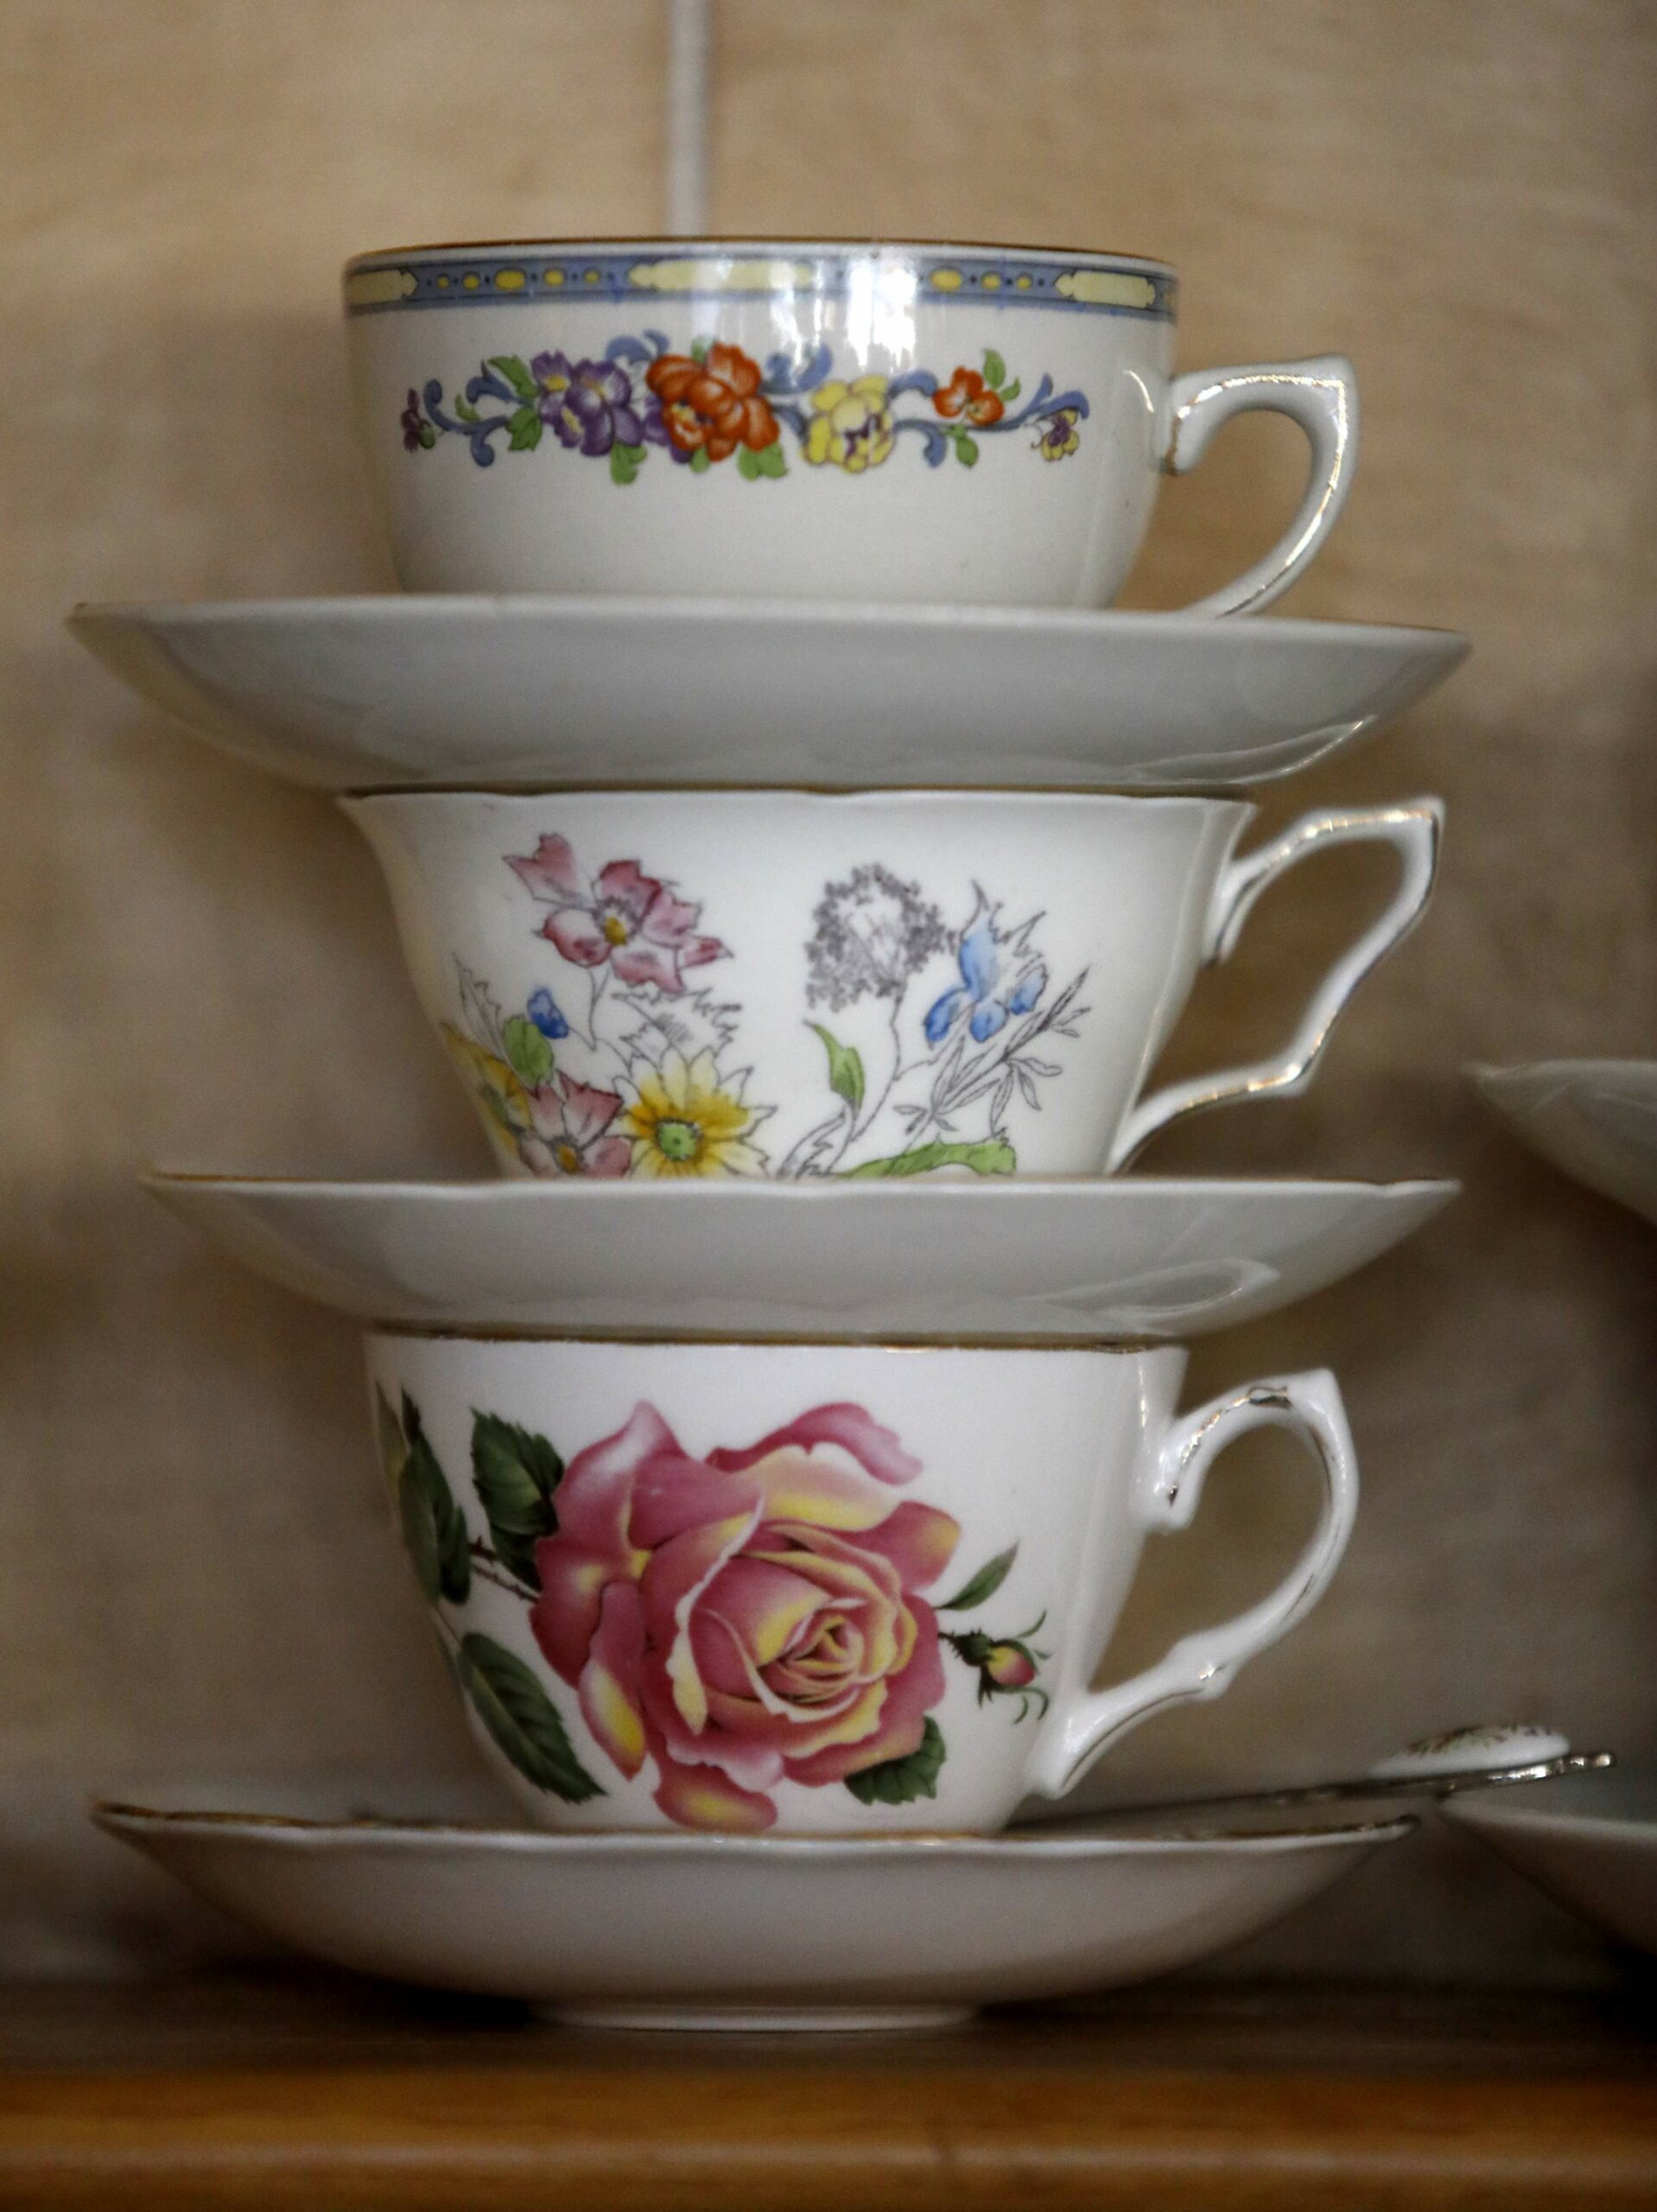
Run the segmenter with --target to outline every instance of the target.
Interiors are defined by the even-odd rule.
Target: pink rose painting
[[[821,1787],[916,1752],[944,1683],[936,1615],[921,1596],[950,1562],[961,1530],[939,1510],[892,1496],[921,1471],[892,1435],[854,1404],[822,1405],[746,1449],[689,1456],[655,1408],[641,1403],[623,1429],[573,1459],[557,1491],[558,1533],[536,1547],[541,1594],[530,1616],[537,1641],[557,1675],[577,1689],[587,1728],[630,1778],[650,1759],[657,1770],[656,1803],[686,1827],[757,1833],[778,1817],[769,1790],[784,1780]]]
[[[509,1762],[536,1787],[581,1804],[606,1793],[584,1765],[536,1667],[466,1620],[481,1583],[522,1601],[534,1642],[554,1674],[575,1692],[587,1732],[628,1780],[652,1767],[655,1803],[670,1821],[691,1829],[757,1834],[776,1823],[778,1785],[844,1786],[870,1808],[934,1797],[947,1746],[932,1712],[944,1694],[946,1653],[976,1674],[979,1704],[1012,1699],[1018,1719],[1046,1709],[1033,1624],[1010,1638],[979,1627],[942,1629],[938,1615],[976,1610],[995,1594],[1014,1566],[1016,1543],[989,1560],[949,1598],[923,1597],[951,1563],[962,1531],[948,1512],[893,1494],[920,1475],[922,1464],[858,1404],[821,1404],[746,1448],[688,1453],[657,1408],[641,1401],[621,1428],[565,1460],[547,1438],[489,1411],[473,1411],[473,1485],[488,1527],[488,1541],[476,1538],[409,1395],[379,1401],[380,1448],[410,1557],[478,1719]]]

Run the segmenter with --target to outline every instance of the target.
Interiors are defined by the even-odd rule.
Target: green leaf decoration
[[[986,349],[983,358],[983,374],[986,384],[993,389],[999,389],[1005,384],[1006,371],[1003,358],[994,349]]]
[[[617,443],[611,448],[609,466],[612,480],[619,485],[625,486],[632,483],[645,456],[645,447]]]
[[[375,1394],[377,1443],[382,1468],[387,1480],[395,1487],[400,1478],[407,1453],[407,1446],[401,1421],[382,1389],[377,1386]]]
[[[698,448],[692,455],[688,465],[693,474],[706,474],[711,466],[710,458],[705,448]]]
[[[922,1175],[949,1166],[964,1166],[979,1174],[1011,1174],[1017,1169],[1015,1147],[1002,1139],[969,1142],[939,1141],[882,1159],[865,1162],[845,1172],[849,1179]]]
[[[467,1694],[489,1734],[516,1770],[536,1786],[571,1803],[582,1803],[606,1793],[580,1764],[558,1713],[530,1668],[502,1645],[474,1631],[462,1638],[457,1656],[457,1668]]]
[[[979,458],[980,449],[976,442],[967,433],[963,431],[955,435],[955,442],[956,456],[961,464],[968,467],[975,466]]]
[[[860,1108],[866,1094],[865,1069],[858,1051],[840,1042],[828,1028],[819,1023],[808,1024],[820,1038],[828,1055],[829,1087],[852,1108],[854,1116]]]
[[[1005,405],[1010,406],[1021,392],[1021,379],[1015,378],[1000,388],[1000,395]]]
[[[904,1758],[885,1762],[846,1777],[846,1788],[864,1804],[898,1805],[936,1796],[937,1777],[946,1756],[946,1745],[936,1721],[929,1716],[924,1722],[922,1741],[915,1751]]]
[[[939,1611],[975,1608],[989,1599],[1001,1586],[1017,1556],[1017,1542],[986,1563],[951,1599],[941,1602],[936,1608]]]
[[[429,450],[435,445],[436,433],[435,428],[429,424],[422,424],[418,435],[419,444],[424,449]]]
[[[457,417],[463,422],[476,423],[481,419],[479,410],[466,400],[463,394],[456,392],[453,401],[454,410]]]
[[[533,450],[541,442],[543,429],[541,418],[534,407],[526,405],[516,410],[509,419],[510,449],[513,451]]]
[[[541,1586],[535,1560],[535,1546],[541,1539],[556,1534],[558,1524],[553,1497],[564,1471],[564,1461],[545,1438],[488,1414],[474,1414],[472,1447],[474,1487],[487,1519],[495,1551],[509,1571],[529,1588],[538,1591]]]
[[[539,389],[535,379],[522,359],[514,356],[491,357],[489,365],[496,369],[519,397],[530,402],[537,398]]]
[[[738,474],[746,480],[753,481],[758,480],[761,473],[758,454],[746,446],[740,448],[737,457]]]
[[[419,1586],[429,1604],[441,1599],[455,1605],[464,1603],[470,1592],[471,1561],[466,1523],[412,1404],[404,1394],[403,1426],[408,1448],[397,1484],[397,1502],[403,1538]]]
[[[709,349],[709,341],[701,338],[692,340],[689,349],[691,357],[699,362],[704,362]]]
[[[502,1091],[496,1085],[481,1081],[477,1086],[475,1096],[484,1109],[498,1125],[507,1138],[515,1143],[519,1127]]]
[[[755,472],[759,476],[778,479],[784,478],[788,474],[782,442],[778,439],[758,451],[753,456],[756,467]]]
[[[514,1015],[505,1020],[502,1028],[502,1039],[507,1059],[513,1071],[526,1085],[534,1088],[545,1083],[554,1070],[554,1052],[549,1039],[524,1015]]]

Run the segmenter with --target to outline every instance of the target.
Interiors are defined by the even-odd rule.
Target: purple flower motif
[[[632,379],[619,363],[584,359],[572,365],[562,351],[534,356],[528,366],[540,391],[536,410],[566,448],[577,448],[588,457],[606,455],[616,444],[634,447],[645,442],[648,427],[633,403]]]
[[[1046,461],[1060,461],[1076,451],[1080,442],[1079,423],[1081,410],[1076,407],[1062,408],[1045,419],[1034,446]]]
[[[435,432],[422,414],[417,392],[411,387],[407,393],[407,404],[400,419],[405,450],[411,452],[422,448],[430,448],[435,442]]]

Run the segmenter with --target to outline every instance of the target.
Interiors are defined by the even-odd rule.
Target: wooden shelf
[[[517,2011],[295,1973],[128,1986],[0,1991],[0,2206],[37,2208],[412,2208],[412,2212],[1063,2212],[1084,2206],[1134,2212],[1392,2212],[1392,2208],[1657,2207],[1657,1983],[1602,1999],[1311,1988],[1148,1989],[1063,2011],[1005,2015],[928,2037],[597,2035],[535,2023]]]

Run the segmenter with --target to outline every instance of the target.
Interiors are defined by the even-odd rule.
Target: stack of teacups
[[[1267,1378],[1180,1414],[1181,1349],[1142,1341],[1222,1325],[1332,1279],[1413,1224],[1358,1186],[1108,1183],[1152,1133],[1197,1106],[1302,1089],[1348,996],[1425,905],[1441,818],[1436,801],[1317,815],[1238,857],[1252,809],[1221,789],[1329,753],[1446,672],[1460,647],[1370,667],[1367,632],[1248,621],[1305,568],[1340,511],[1355,461],[1356,393],[1341,359],[1172,378],[1173,276],[1119,256],[939,247],[649,243],[422,249],[357,260],[345,284],[357,390],[378,495],[403,584],[407,620],[450,640],[425,713],[335,695],[339,748],[419,762],[419,773],[334,775],[386,874],[415,986],[511,1181],[493,1193],[395,1192],[366,1231],[336,1205],[321,1228],[251,1217],[281,1199],[232,1192],[237,1249],[370,1319],[380,1443],[406,1541],[484,1748],[537,1822],[555,1828],[787,1834],[1000,1830],[1027,1793],[1062,1796],[1105,1745],[1147,1713],[1218,1691],[1324,1591],[1353,1525],[1356,1472],[1337,1388],[1327,1373]],[[1185,1526],[1214,1454],[1262,1422],[1298,1435],[1323,1477],[1317,1531],[1273,1597],[1111,1690],[1089,1688],[1149,1529]],[[1267,1061],[1141,1095],[1203,963],[1226,957],[1260,893],[1308,852],[1362,840],[1396,849],[1397,893],[1317,988],[1292,1043]],[[1099,615],[1116,592],[1146,528],[1159,470],[1187,468],[1222,420],[1250,407],[1287,412],[1310,436],[1311,482],[1290,532],[1234,587],[1181,617]],[[217,688],[210,723],[243,679],[169,646],[165,687]],[[511,738],[491,747],[503,657],[512,664]],[[1313,1228],[1286,1227],[1282,1209],[1327,1202]]]

